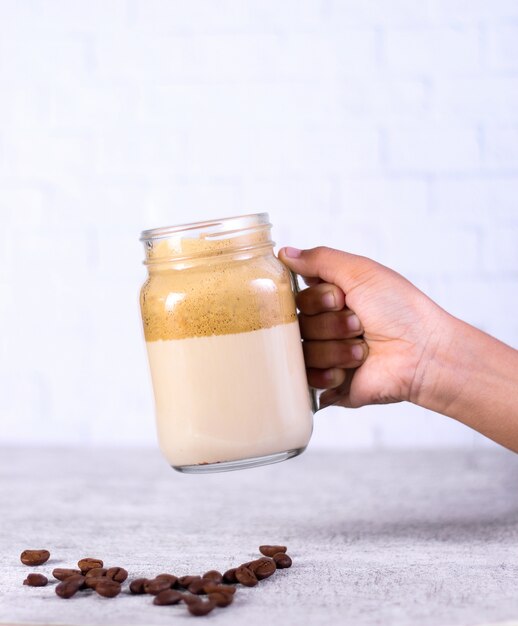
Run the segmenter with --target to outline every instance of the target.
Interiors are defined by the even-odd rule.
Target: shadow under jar
[[[162,452],[175,470],[194,473],[232,470],[285,460],[305,450],[312,431],[312,396],[308,389],[290,271],[274,256],[267,213],[143,231],[141,239],[144,243],[149,276],[141,291],[141,309],[154,393],[159,441]]]

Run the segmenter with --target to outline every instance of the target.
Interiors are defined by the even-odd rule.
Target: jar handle
[[[322,390],[317,389],[308,385],[312,412],[315,413],[319,410],[319,401]],[[294,295],[298,294],[300,292],[300,288],[298,280],[299,275],[295,273],[291,270],[289,270],[292,288]]]

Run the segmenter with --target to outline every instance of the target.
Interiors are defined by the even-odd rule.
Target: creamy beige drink
[[[247,229],[242,233],[227,226],[228,233],[219,233],[214,239],[190,227],[187,238],[184,232],[154,239],[147,249],[149,277],[141,292],[141,307],[155,399],[157,424],[161,449],[172,467],[186,471],[198,466],[239,463],[260,464],[259,456],[278,461],[298,453],[308,444],[312,428],[312,411],[289,272],[273,255],[268,226],[255,230]]]
[[[304,448],[311,434],[312,418],[297,321],[245,333],[218,335],[146,342],[153,382],[159,438],[164,455],[172,465],[188,465],[226,461],[269,455],[279,451]]]

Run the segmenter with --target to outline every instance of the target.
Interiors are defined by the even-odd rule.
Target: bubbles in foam
[[[160,261],[160,265],[150,266],[150,275],[141,292],[141,305],[146,341],[151,341],[248,332],[295,321],[296,313],[289,272],[272,254],[271,247],[249,250],[245,253],[239,250],[263,244],[269,241],[262,232],[232,238],[209,240],[205,238],[170,237],[153,242],[153,247],[147,254],[151,263]],[[190,263],[177,263],[174,258],[193,256]]]

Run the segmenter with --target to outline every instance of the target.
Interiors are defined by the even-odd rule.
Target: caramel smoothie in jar
[[[306,446],[312,433],[312,398],[308,389],[290,272],[274,255],[267,213],[150,230],[142,232],[149,276],[141,291],[141,309],[154,393],[159,441],[164,456],[175,469],[186,472],[220,471],[260,465],[283,460],[299,454]]]

